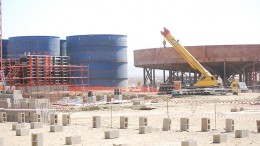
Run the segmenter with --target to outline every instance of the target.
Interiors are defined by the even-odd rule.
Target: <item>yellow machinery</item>
[[[161,32],[161,33],[166,40],[174,47],[177,51],[189,64],[193,69],[197,70],[201,73],[201,77],[198,80],[194,85],[196,87],[217,87],[218,85],[218,81],[216,76],[211,75],[211,73],[204,68],[187,50],[179,43],[179,41],[174,38],[166,28],[165,27],[163,32]]]
[[[240,89],[239,82],[237,80],[233,79],[233,81],[231,83],[231,90],[233,94],[234,95],[238,95],[239,89]]]

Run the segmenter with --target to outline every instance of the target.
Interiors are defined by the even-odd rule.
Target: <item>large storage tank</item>
[[[127,36],[123,35],[110,35],[89,35],[67,36],[67,55],[70,56],[70,60],[71,64],[76,65],[89,65],[89,86],[117,87],[126,88],[128,87],[128,80],[127,57]]]
[[[17,58],[17,59],[26,52],[30,52],[30,54],[35,55],[44,55],[59,56],[60,54],[60,38],[55,36],[22,36],[18,37],[10,37],[9,40],[8,57],[9,58]]]
[[[66,45],[66,40],[60,40],[60,56],[67,56]]]
[[[2,58],[5,59],[7,58],[7,52],[8,44],[8,40],[7,39],[3,39],[2,42]]]

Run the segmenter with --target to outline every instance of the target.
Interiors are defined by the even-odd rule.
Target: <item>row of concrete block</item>
[[[63,126],[61,125],[50,125],[50,132],[62,132],[63,130]],[[26,129],[24,123],[16,123],[12,124],[12,128],[13,132],[15,130],[22,129]],[[43,123],[41,122],[33,122],[31,123],[30,124],[30,128],[33,129],[43,128]]]
[[[202,118],[201,121],[201,131],[205,132],[210,130],[211,128],[211,123],[209,118]],[[180,118],[180,130],[183,131],[188,131],[189,129],[189,118]],[[226,119],[226,126],[225,128],[226,132],[233,132],[234,130],[234,124],[235,124],[233,119]],[[171,119],[167,118],[164,118],[163,121],[163,125],[162,129],[163,131],[167,131],[171,129]],[[122,116],[120,118],[120,129],[124,129],[128,128],[128,117]],[[101,126],[101,116],[93,116],[93,128],[100,128]],[[147,117],[139,117],[139,127],[148,125],[148,121]],[[258,120],[256,121],[257,127],[257,132],[260,133],[260,120]]]
[[[201,121],[201,131],[207,131],[211,129],[210,125],[211,123],[209,118],[202,118]],[[189,129],[189,118],[180,118],[180,130],[183,131],[188,131]],[[226,119],[226,128],[225,126],[226,132],[233,132],[234,130],[234,120],[232,119]],[[125,129],[128,128],[128,121],[129,123],[128,117],[124,116],[120,116],[120,127],[121,129]],[[67,126],[71,124],[71,119],[70,114],[62,114],[62,124],[63,126]],[[165,131],[170,130],[171,128],[171,119],[167,118],[164,118],[163,121],[163,125],[162,130]],[[100,128],[101,126],[101,116],[93,116],[93,128]],[[50,125],[57,125],[58,123],[58,114],[54,113],[51,113],[50,116]],[[148,121],[147,117],[139,117],[139,126],[146,126],[148,125]],[[25,114],[23,113],[18,113],[17,115],[17,119],[18,123],[24,123],[25,121]],[[36,113],[34,113],[32,122],[41,122],[41,115]],[[6,117],[7,117],[5,112],[0,112],[0,123],[5,122],[6,122]],[[258,120],[256,121],[257,129],[258,134],[260,131],[260,120]]]
[[[68,114],[63,114],[62,117],[62,122],[63,126],[67,126],[71,124],[71,122],[70,115]],[[26,114],[24,113],[19,112],[18,114],[17,112],[17,115],[16,122],[21,123],[25,123],[26,121]],[[54,125],[58,124],[58,114],[54,113],[51,113],[50,116],[50,124],[53,125]],[[33,113],[31,122],[41,122],[43,121],[41,115],[42,114],[34,113]],[[6,112],[0,112],[0,123],[7,122],[7,116]]]

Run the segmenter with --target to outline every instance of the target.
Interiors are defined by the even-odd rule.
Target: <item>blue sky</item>
[[[167,27],[172,33],[184,45],[207,45],[230,44],[260,44],[260,0],[2,0],[3,34],[3,38],[15,36],[38,35],[48,35],[59,36],[62,38],[72,35],[87,34],[124,34],[128,36],[128,57],[130,70],[129,74],[130,76],[133,69],[133,50],[147,48],[162,47],[162,43],[163,39],[160,33],[163,27]]]

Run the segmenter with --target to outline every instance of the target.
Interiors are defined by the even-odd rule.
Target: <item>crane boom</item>
[[[168,29],[164,28],[164,30],[163,32],[161,31],[162,36],[173,46],[176,50],[188,63],[193,69],[197,70],[201,73],[201,77],[200,78],[194,85],[194,86],[199,87],[209,87],[218,86],[218,82],[215,76],[211,75],[211,73],[204,68],[187,50],[179,43],[179,41],[174,38],[170,33]]]

